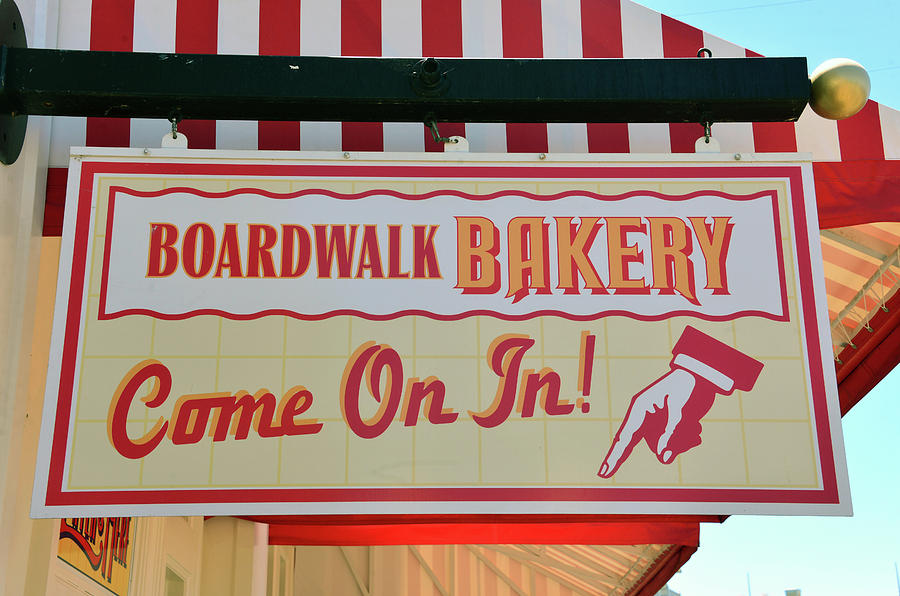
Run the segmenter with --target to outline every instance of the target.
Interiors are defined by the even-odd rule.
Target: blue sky
[[[900,492],[895,446],[900,418],[900,371],[899,367],[849,412],[843,421],[854,514],[853,518],[734,516],[721,525],[703,525],[700,549],[670,583],[670,587],[686,596],[746,596],[748,572],[753,595],[783,596],[785,589],[801,588],[804,596],[898,595],[893,563],[900,560],[900,509],[898,503]]]
[[[853,2],[833,0],[720,0],[700,3],[695,0],[636,0],[641,4],[737,44],[769,56],[807,56],[810,72],[827,58],[846,57],[858,61],[868,70],[872,81],[872,99],[900,110],[900,3],[896,0],[857,0]]]
[[[785,589],[801,588],[804,596],[898,595],[894,563],[900,559],[900,467],[897,460],[896,439],[900,434],[900,369],[895,370],[843,419],[854,514],[853,518],[819,518],[734,516],[721,525],[705,525],[701,531],[701,547],[669,585],[686,596],[748,595],[747,573],[753,595],[783,596]],[[723,0],[703,3],[685,0],[638,0],[641,4],[767,56],[807,56],[810,71],[829,57],[849,57],[866,66],[872,81],[871,98],[895,109],[900,109],[900,0],[857,0],[851,3],[834,0]]]

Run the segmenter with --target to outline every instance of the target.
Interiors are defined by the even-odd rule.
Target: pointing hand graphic
[[[615,473],[643,438],[661,463],[670,464],[680,454],[700,444],[702,428],[699,420],[710,410],[717,394],[729,395],[736,389],[748,391],[753,387],[763,367],[762,363],[688,325],[675,345],[669,371],[634,396],[623,421],[602,464],[598,475],[607,479]]]

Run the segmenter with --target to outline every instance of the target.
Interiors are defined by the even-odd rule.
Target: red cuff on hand
[[[682,354],[694,358],[733,380],[735,389],[747,391],[753,387],[763,367],[762,363],[688,325],[673,348],[673,357]]]

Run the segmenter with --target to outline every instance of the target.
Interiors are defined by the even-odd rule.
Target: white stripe
[[[489,152],[506,153],[506,124],[502,123],[466,123],[465,136],[469,143],[470,151],[475,152]]]
[[[543,56],[547,58],[581,58],[583,53],[580,3],[572,1],[542,0],[541,5]],[[586,153],[588,149],[586,124],[580,123],[552,123],[547,125],[548,133],[548,151],[553,152],[563,152]]]
[[[342,147],[342,132],[340,122],[326,122],[304,121],[300,123],[300,144],[301,150],[308,151],[340,151]]]
[[[900,159],[900,112],[879,103],[879,112],[884,148],[885,159]]]
[[[755,151],[752,123],[740,122],[730,122],[726,123],[713,123],[711,130],[712,135],[720,145],[721,152],[725,153],[746,152],[751,152]]]
[[[627,0],[622,0],[621,5],[623,52],[624,58],[663,57],[661,14]],[[659,152],[666,153],[671,151],[669,128],[665,123],[629,123],[628,128],[630,153]]]
[[[500,0],[461,0],[462,31],[463,53],[464,57],[502,57],[502,28],[501,5]]]
[[[422,27],[421,0],[383,0],[381,4],[382,29],[381,33],[382,57],[422,57]],[[439,36],[441,31],[436,31],[432,33]]]
[[[338,0],[320,1],[305,0],[300,3],[300,54],[309,55],[341,56],[341,4]],[[341,127],[340,122],[315,122],[303,121],[300,125],[300,141],[302,150],[340,151],[342,146]]]
[[[234,54],[257,55],[259,47],[259,0],[228,0],[219,2],[218,15],[217,50],[219,54]],[[216,121],[216,149],[250,149],[254,150],[258,148],[258,125],[256,121]],[[241,76],[241,72],[234,75]]]
[[[176,0],[134,0],[134,27],[133,48],[134,52],[175,52],[175,44]]]
[[[461,0],[463,57],[502,57],[502,21],[500,0]],[[473,152],[506,152],[506,125],[502,123],[466,123],[465,135]]]
[[[59,18],[58,27],[57,47],[61,49],[84,50],[90,49],[91,16],[91,0],[60,0],[58,14]]]
[[[422,27],[421,0],[386,0],[381,3],[382,29],[381,33],[382,57],[422,57]],[[385,151],[424,151],[424,133],[422,123],[394,123],[383,124],[383,142]]]
[[[160,118],[155,119],[139,118],[132,118],[130,121],[130,146],[147,148],[160,147],[162,139],[165,135],[171,132],[171,125],[167,120]]]
[[[49,159],[48,167],[68,167],[69,161],[70,147],[86,146],[86,118],[80,117],[56,117],[52,118]]]
[[[678,353],[673,360],[673,364],[682,368],[710,382],[725,393],[730,392],[734,387],[734,380],[707,364],[698,360],[693,357],[683,353]]]
[[[661,23],[661,17],[659,13],[634,3],[629,0],[622,0],[621,7],[623,50],[623,57],[628,58],[650,57],[659,58],[664,56],[663,51]]]
[[[629,147],[629,153],[666,153],[671,152],[669,127],[667,123],[628,123]]]
[[[237,149],[258,150],[258,121],[232,120],[216,120],[216,149]]]
[[[57,38],[58,20],[58,0],[33,0],[28,8],[20,1],[20,10],[27,37],[27,46],[34,48],[45,48],[52,47]]]
[[[808,152],[813,154],[813,159],[820,161],[841,161],[839,140],[836,121],[822,118],[813,112],[808,105],[796,124],[797,148],[799,152]]]
[[[321,1],[311,1],[307,0],[300,3],[300,42],[301,54],[308,55],[341,56],[341,2],[337,0]]]
[[[704,47],[708,48],[712,53],[713,57],[719,58],[730,57],[735,57],[742,58],[746,57],[746,50],[742,47],[705,32],[703,32],[703,39]]]
[[[548,133],[548,151],[553,152],[584,153],[588,152],[587,128],[585,124],[581,123],[551,123],[547,125]]]
[[[401,151],[420,152],[424,151],[424,128],[422,123],[414,122],[384,122],[383,129],[384,151]]]
[[[217,45],[219,54],[234,54],[257,55],[259,46],[259,0],[228,0],[219,2],[218,11],[218,32]]]
[[[580,3],[570,0],[541,0],[541,6],[543,58],[579,58],[583,57],[582,46],[582,32]]]
[[[84,50],[90,49],[91,12],[91,0],[64,0],[59,2],[58,13],[57,47],[61,49]],[[73,146],[84,146],[86,142],[86,117],[52,117],[49,159],[49,167],[67,167],[69,160],[69,149]]]
[[[176,0],[135,0],[134,9],[134,35],[133,48],[135,52],[175,52],[175,44]],[[130,128],[130,147],[159,147],[163,136],[171,130],[170,124],[165,119],[154,119],[132,118]]]

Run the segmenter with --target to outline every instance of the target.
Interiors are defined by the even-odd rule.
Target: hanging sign
[[[113,512],[124,514],[809,513],[850,512],[827,320],[810,163],[788,156],[776,163],[705,155],[617,161],[575,155],[541,160],[502,155],[312,154],[307,157],[167,150],[159,159],[128,150],[85,150],[71,161],[34,515],[43,516]]]

